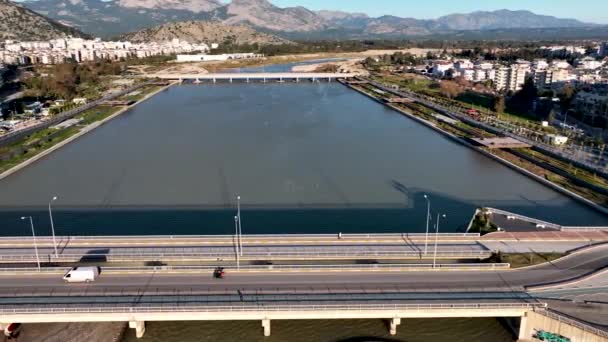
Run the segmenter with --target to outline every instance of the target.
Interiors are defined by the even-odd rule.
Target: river
[[[495,318],[461,318],[459,319],[403,319],[397,330],[397,335],[389,336],[385,321],[372,319],[366,320],[319,320],[283,321],[275,320],[271,322],[271,337],[263,337],[261,322],[255,321],[179,322],[148,322],[146,326],[146,332],[143,339],[136,339],[133,329],[129,329],[125,335],[123,342],[166,342],[170,341],[191,342],[237,341],[244,342],[383,342],[496,342],[511,342],[515,340],[511,335]]]
[[[425,230],[426,208],[425,193],[430,197],[433,215],[444,212],[448,217],[440,223],[441,232],[463,230],[477,206],[490,206],[568,225],[607,225],[607,217],[591,209],[442,136],[431,130],[337,83],[206,84],[174,86],[81,138],[22,170],[0,181],[0,221],[3,235],[29,234],[29,226],[18,217],[33,214],[38,234],[49,234],[47,204],[54,194],[60,198],[53,204],[57,234],[228,234],[232,233],[237,193],[242,197],[244,233],[420,232]]]

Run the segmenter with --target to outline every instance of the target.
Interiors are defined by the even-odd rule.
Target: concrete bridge
[[[214,279],[208,269],[200,273],[171,273],[138,271],[101,273],[97,280],[89,284],[68,284],[61,282],[60,275],[43,272],[23,274],[0,274],[0,323],[75,322],[127,321],[138,337],[143,337],[146,321],[207,320],[259,320],[266,336],[270,335],[270,321],[280,319],[317,319],[380,318],[387,319],[390,333],[395,334],[403,319],[419,317],[521,317],[521,336],[525,336],[536,327],[536,319],[528,320],[534,310],[545,308],[545,302],[526,290],[532,285],[563,283],[575,292],[576,279],[588,279],[588,274],[608,267],[608,245],[600,245],[584,249],[551,263],[514,270],[500,269],[482,272],[469,270],[444,272],[437,270],[414,272],[385,272],[381,271],[337,272],[309,271],[278,273],[264,271],[245,273],[229,269],[225,279]],[[599,282],[596,291],[603,291],[606,284]]]
[[[276,81],[281,82],[292,81],[296,82],[303,81],[331,81],[337,79],[347,79],[357,77],[356,73],[306,73],[284,72],[278,73],[218,73],[196,74],[174,74],[170,73],[148,74],[145,77],[170,80],[191,81],[195,83],[206,82],[213,82],[224,81],[231,82],[236,81],[253,82],[251,81],[263,82]]]

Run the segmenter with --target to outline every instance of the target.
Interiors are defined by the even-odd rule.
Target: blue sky
[[[404,17],[425,18],[436,18],[445,14],[470,12],[478,10],[493,10],[506,8],[513,10],[524,9],[540,14],[550,15],[567,18],[574,18],[589,22],[608,24],[608,0],[504,0],[500,1],[494,0],[269,0],[274,4],[281,7],[294,6],[300,5],[315,10],[325,9],[367,13],[372,16],[378,16],[388,14]]]

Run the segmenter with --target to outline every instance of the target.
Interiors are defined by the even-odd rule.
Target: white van
[[[99,275],[99,267],[74,267],[63,276],[63,280],[66,282],[89,282],[94,281]]]

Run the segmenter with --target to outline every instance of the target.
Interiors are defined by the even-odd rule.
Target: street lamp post
[[[426,194],[425,193],[424,197],[427,202],[427,210],[426,225],[425,244],[424,254],[426,255],[427,254],[428,238],[429,229],[430,217],[430,200]]]
[[[54,251],[56,259],[58,257],[58,253],[56,241],[54,225],[54,222],[52,214],[51,204],[56,200],[57,200],[57,196],[54,196],[49,202],[48,207],[49,215],[51,226],[52,235]]]
[[[240,269],[240,258],[239,253],[238,234],[239,231],[238,226],[238,216],[236,216],[234,217],[235,225],[235,235],[236,241],[235,239],[236,249],[236,253],[237,269]]]
[[[243,255],[242,236],[241,213],[240,215],[240,196],[237,196],[237,207],[238,227],[238,234],[239,238],[238,238],[240,249],[240,253],[241,257]]]
[[[437,247],[438,237],[439,229],[440,217],[446,218],[445,217],[447,216],[445,214],[441,215],[438,212],[437,217],[436,226],[435,243],[433,261],[433,269],[435,269],[436,265]]]
[[[38,270],[40,273],[41,269],[40,259],[39,257],[36,239],[33,221],[33,218],[30,216],[26,216],[28,217],[21,217],[21,220],[29,219],[32,232],[34,245],[35,252],[37,263]]]

